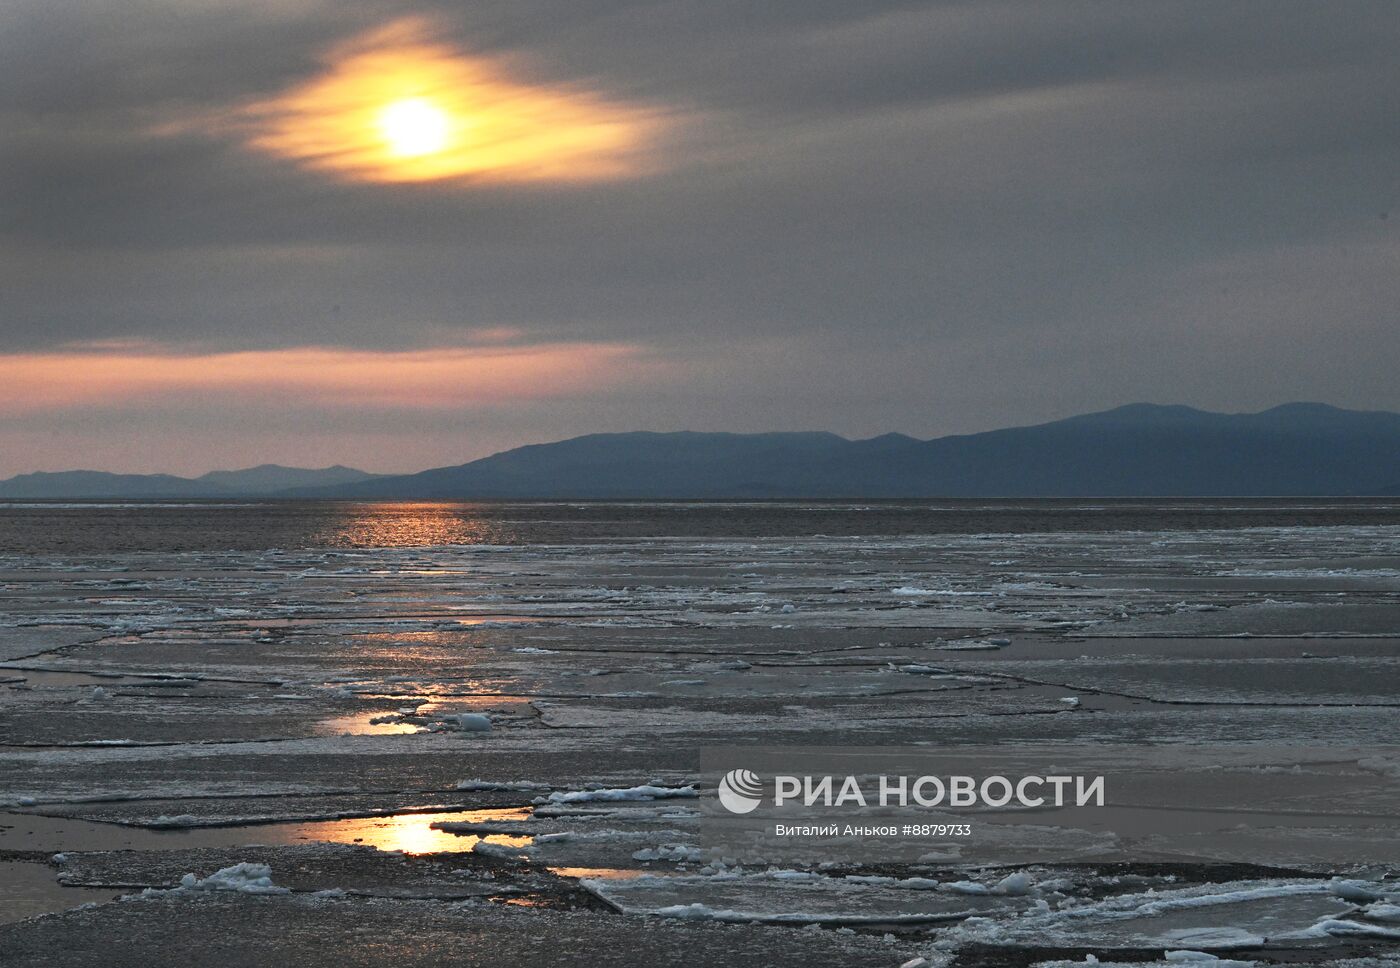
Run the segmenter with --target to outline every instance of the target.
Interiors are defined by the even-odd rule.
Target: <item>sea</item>
[[[717,923],[760,964],[1084,963],[1085,952],[1149,960],[1165,951],[1240,952],[1289,963],[1394,953],[1400,845],[1400,499],[1160,499],[697,502],[0,502],[0,956],[130,936],[201,937],[253,916],[280,938],[311,922],[349,937],[370,916],[381,935],[446,946],[467,929],[506,945],[530,937],[666,939],[679,950],[703,950]],[[780,774],[800,762],[1020,771],[1102,776],[1108,812],[989,808],[970,816],[922,813],[905,840],[860,832],[904,829],[890,818],[812,817],[810,830],[856,830],[831,841],[777,842],[763,822],[734,847],[713,826],[737,805],[762,821]]]

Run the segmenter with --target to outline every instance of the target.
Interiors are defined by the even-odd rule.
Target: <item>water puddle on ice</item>
[[[161,677],[140,677],[114,674],[106,675],[82,672],[24,669],[13,667],[0,667],[0,680],[23,680],[14,684],[30,688],[50,688],[112,686],[141,686],[160,685],[168,681]],[[187,682],[191,686],[199,683]]]
[[[330,718],[319,723],[317,729],[325,735],[390,735],[413,734],[420,732],[420,727],[414,723],[394,720],[386,714],[362,713]],[[388,717],[391,721],[382,721]]]
[[[367,631],[367,637],[374,635],[375,629],[420,626],[426,623],[441,626],[457,627],[496,626],[539,623],[542,616],[489,612],[467,614],[455,613],[424,612],[419,614],[405,614],[393,616],[355,616],[354,623]],[[296,629],[321,625],[326,621],[321,617],[268,617],[259,618],[251,623],[260,629]],[[244,627],[250,624],[248,616],[205,620],[201,626],[215,628],[226,626]]]
[[[436,699],[409,699],[398,710],[357,713],[329,718],[319,722],[316,729],[323,735],[401,735],[427,733],[455,727],[443,722],[460,713],[483,713],[495,720],[525,719],[535,715],[526,697],[506,695],[461,697],[449,692]],[[363,699],[390,699],[397,698],[389,694],[361,693]]]
[[[514,807],[465,811],[447,811],[332,820],[166,829],[161,830],[30,814],[0,813],[0,848],[13,847],[38,851],[169,850],[264,845],[290,845],[323,842],[359,845],[410,854],[471,852],[481,842],[508,848],[530,847],[534,839],[529,836],[487,832],[493,824],[517,823],[529,819],[532,807]],[[0,925],[83,905],[109,901],[128,891],[61,886],[53,867],[41,863],[0,860]],[[549,867],[550,872],[568,879],[626,880],[641,876],[646,871],[596,867]],[[435,828],[434,824],[478,825],[480,833],[459,833]],[[529,906],[541,903],[533,898],[511,898],[506,903]]]
[[[432,824],[444,822],[480,824],[523,821],[530,816],[530,807],[415,813],[346,819],[163,829],[155,829],[26,814],[0,814],[0,848],[52,851],[113,850],[159,850],[241,846],[255,844],[275,846],[325,842],[366,845],[387,851],[401,850],[406,853],[467,852],[480,840],[507,846],[527,846],[531,838],[503,835],[461,835],[433,828]]]
[[[386,851],[402,851],[410,854],[471,851],[478,841],[513,847],[529,846],[533,839],[527,836],[460,834],[434,828],[433,824],[448,822],[477,824],[528,819],[530,811],[527,807],[399,815],[306,823],[268,825],[262,829],[278,828],[278,836],[292,836],[289,840],[266,840],[260,830],[244,829],[246,834],[263,843],[329,842],[362,844]]]
[[[0,847],[42,851],[157,850],[229,847],[251,845],[289,845],[322,842],[353,844],[412,854],[472,851],[479,841],[511,848],[530,846],[532,837],[500,834],[455,834],[431,826],[442,822],[480,824],[524,821],[531,815],[528,807],[467,811],[452,811],[319,821],[160,830],[28,814],[0,813]],[[106,902],[128,892],[63,886],[57,882],[55,869],[43,863],[0,861],[0,925],[93,902]],[[586,876],[607,876],[602,870]]]
[[[53,869],[44,864],[24,862],[0,861],[0,924],[15,922],[48,913],[61,911],[87,903],[99,903],[112,900],[124,892],[114,890],[65,887],[58,883]]]
[[[628,869],[581,867],[547,867],[549,871],[557,876],[576,879],[624,880],[636,878],[645,875],[648,871],[637,869]]]

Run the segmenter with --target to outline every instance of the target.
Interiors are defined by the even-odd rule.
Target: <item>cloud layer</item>
[[[162,348],[122,345],[81,347],[57,351],[0,355],[0,417],[165,405],[185,408],[234,405],[351,411],[374,410],[432,411],[506,407],[524,402],[587,396],[623,382],[655,383],[667,369],[664,364],[644,360],[636,347],[598,343],[512,346],[443,347],[397,351],[313,347],[233,352],[175,353]]]
[[[0,410],[6,472],[72,464],[103,434],[125,434],[131,459],[147,459],[147,439],[180,440],[184,471],[285,448],[299,435],[335,444],[344,462],[399,467],[439,450],[442,463],[546,436],[625,428],[901,430],[923,436],[1028,421],[1144,398],[1242,410],[1300,398],[1397,409],[1400,188],[1400,21],[1386,2],[1348,4],[1345,15],[1314,2],[922,2],[640,3],[623,0],[493,0],[404,6],[367,0],[267,0],[253,4],[18,0],[0,40],[0,358],[13,386]],[[338,108],[318,119],[313,95],[377,43],[428,65],[439,92],[464,90],[466,71],[538,124],[523,167],[468,153],[444,177],[397,179],[335,140]],[[589,376],[558,397],[506,392],[514,371],[501,367],[494,397],[377,394],[367,363],[364,383],[317,384],[317,367],[278,367],[284,412],[261,439],[237,427],[241,450],[209,445],[231,392],[131,395],[114,392],[137,344],[196,386],[224,371],[192,360],[383,359],[387,368],[440,357],[449,371],[502,328],[516,351]],[[22,364],[75,353],[104,393],[21,375]],[[586,163],[549,137],[595,121],[627,134]]]

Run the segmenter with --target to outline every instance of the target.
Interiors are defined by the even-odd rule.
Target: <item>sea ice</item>
[[[1215,955],[1206,952],[1187,949],[1167,950],[1164,954],[1164,961],[1171,963],[1198,966],[1202,968],[1255,968],[1256,962],[1231,959],[1222,959]]]
[[[651,800],[671,798],[696,798],[699,794],[693,786],[675,787],[666,787],[647,784],[626,788],[603,789],[553,792],[541,801],[558,804],[600,801],[628,801]]]
[[[273,884],[269,865],[243,862],[217,871],[205,878],[198,878],[193,872],[183,875],[177,890],[202,891],[230,891],[252,894],[286,894],[291,890]]]
[[[1400,905],[1380,902],[1368,905],[1364,910],[1365,915],[1368,919],[1390,923],[1400,923]]]
[[[529,857],[533,851],[529,846],[516,846],[494,843],[479,839],[472,847],[472,852],[478,854],[489,857],[504,859],[520,860]]]
[[[1016,871],[1003,878],[994,885],[992,889],[993,893],[1009,896],[1024,896],[1032,891],[1032,882],[1028,874],[1022,871]]]
[[[1367,903],[1382,900],[1383,894],[1378,885],[1372,882],[1361,880],[1338,878],[1333,878],[1329,884],[1334,894],[1342,899],[1359,903]]]
[[[502,782],[471,779],[462,779],[456,785],[455,789],[465,791],[497,792],[512,791],[518,791],[522,792],[546,790],[550,787],[546,784],[528,781],[512,781]]]
[[[633,859],[641,861],[654,861],[661,860],[677,862],[698,862],[705,859],[706,851],[691,845],[678,844],[665,844],[652,848],[647,848],[636,851],[631,855]]]
[[[176,828],[196,826],[201,822],[199,817],[189,814],[181,814],[179,815],[160,815],[146,821],[144,825],[149,827],[166,828]]]
[[[467,732],[488,732],[492,730],[492,721],[489,716],[477,713],[459,713],[444,717],[434,723],[434,728]]]

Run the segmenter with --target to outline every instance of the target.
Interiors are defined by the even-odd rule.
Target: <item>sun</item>
[[[379,113],[377,120],[380,134],[394,155],[408,158],[436,154],[446,149],[449,141],[450,121],[448,114],[429,100],[422,98],[405,98],[388,104]]]
[[[249,102],[236,112],[235,125],[251,147],[349,181],[391,183],[452,180],[478,187],[493,182],[576,182],[626,177],[647,171],[663,121],[657,108],[613,101],[579,83],[523,82],[512,75],[521,65],[466,52],[439,39],[448,31],[428,19],[411,17],[394,21],[339,43],[322,54],[325,69],[266,100]]]

